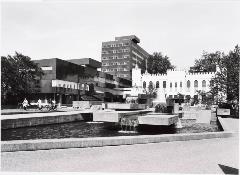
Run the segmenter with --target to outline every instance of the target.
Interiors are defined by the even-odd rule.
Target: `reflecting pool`
[[[212,132],[221,131],[216,123],[208,124],[201,124],[197,123],[193,120],[181,120],[183,128],[176,128],[172,125],[173,126],[159,126],[139,125],[137,128],[137,132],[133,133],[119,132],[122,128],[117,124],[113,123],[91,122],[86,122],[82,121],[78,122],[64,123],[59,124],[43,125],[32,127],[28,127],[12,129],[1,130],[1,141],[14,140],[21,140],[38,139],[73,138],[101,137],[119,136],[142,135],[168,134],[181,133],[191,133],[208,132]]]

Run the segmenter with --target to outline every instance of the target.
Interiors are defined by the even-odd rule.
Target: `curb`
[[[221,138],[225,138],[233,136],[233,132],[224,131],[222,132],[210,132],[202,133],[180,134],[176,134],[152,135],[130,136],[107,137],[87,138],[77,138],[55,139],[51,139],[29,140],[5,141],[1,141],[1,152],[29,151],[41,150],[58,149],[75,148],[98,147],[107,146],[128,145],[139,144],[156,143],[165,142],[180,141],[199,140],[204,139]]]

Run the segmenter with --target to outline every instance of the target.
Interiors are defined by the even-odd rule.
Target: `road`
[[[239,163],[238,136],[229,138],[186,141],[167,142],[148,144],[129,145],[86,148],[63,149],[14,152],[2,153],[1,158],[1,165],[2,171],[30,171],[50,172],[54,171],[63,172],[70,172],[74,171],[81,172],[118,172],[135,173],[139,172],[148,173],[189,173],[193,174],[198,173],[214,174],[213,173],[223,174],[227,172],[232,172],[239,168]]]

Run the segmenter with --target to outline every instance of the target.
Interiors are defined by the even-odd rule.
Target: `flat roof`
[[[131,36],[127,36],[115,37],[115,40],[131,40],[135,43],[140,43],[140,39],[136,36],[134,35],[129,35]]]
[[[66,61],[68,61],[75,64],[79,65],[83,65],[92,67],[97,68],[101,68],[101,62],[98,61],[91,58],[81,58],[79,59],[71,59]]]

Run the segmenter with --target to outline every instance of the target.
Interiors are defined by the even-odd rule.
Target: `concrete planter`
[[[124,110],[135,110],[139,109],[138,110],[142,109],[146,109],[146,105],[144,104],[128,103],[107,103],[107,108],[109,109]]]
[[[73,101],[73,108],[80,109],[88,109],[93,105],[102,105],[103,102],[101,101]]]
[[[150,113],[144,116],[139,116],[138,118],[139,124],[152,125],[163,125],[167,126],[177,123],[178,119],[178,115],[175,115],[163,113]]]

